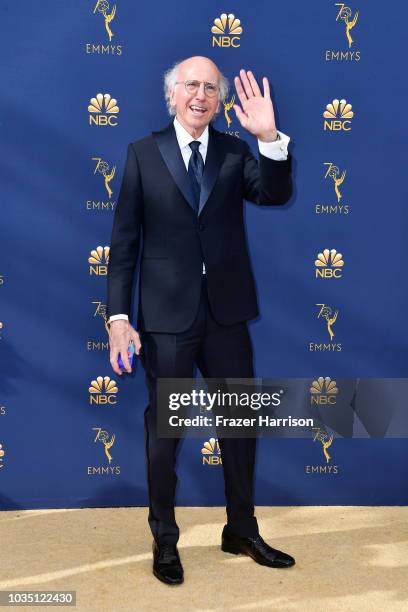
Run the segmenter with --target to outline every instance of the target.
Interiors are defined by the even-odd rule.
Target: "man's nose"
[[[199,87],[196,93],[196,97],[200,99],[204,99],[205,97],[205,83],[200,83]]]

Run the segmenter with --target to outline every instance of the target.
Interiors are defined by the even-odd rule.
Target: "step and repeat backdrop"
[[[226,101],[214,124],[219,130],[247,140],[256,154],[257,143],[238,123],[232,105],[237,99],[232,80],[242,67],[269,78],[278,129],[290,136],[295,188],[290,203],[274,209],[246,205],[247,233],[262,315],[250,324],[257,377],[302,377],[312,401],[328,411],[342,394],[341,379],[402,379],[408,376],[407,276],[403,271],[407,228],[405,110],[407,95],[404,58],[399,47],[407,19],[405,3],[315,1],[309,4],[296,0],[280,3],[269,0],[192,3],[188,1],[146,3],[127,0],[42,0],[40,8],[21,0],[1,1],[0,8],[3,36],[1,146],[2,195],[0,282],[0,489],[2,509],[146,505],[147,499],[143,415],[147,400],[143,369],[139,363],[132,375],[116,376],[110,367],[106,314],[106,277],[109,264],[109,241],[128,143],[166,126],[170,120],[164,99],[163,74],[175,61],[200,54],[213,59],[232,84]],[[257,447],[256,504],[407,504],[408,447],[402,430],[387,437],[366,432],[355,414],[358,438],[318,430],[301,439],[261,438]],[[178,505],[224,505],[222,462],[216,436],[182,441],[178,460]],[[393,393],[387,385],[380,398],[386,408]]]

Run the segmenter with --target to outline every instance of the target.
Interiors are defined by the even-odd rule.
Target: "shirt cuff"
[[[121,319],[125,320],[129,320],[128,317],[128,315],[124,314],[118,314],[109,317],[109,323],[113,322],[112,321]]]
[[[288,156],[288,145],[291,138],[278,130],[277,131],[281,139],[271,142],[265,142],[258,140],[259,152],[266,157],[273,159],[277,161],[286,160]]]

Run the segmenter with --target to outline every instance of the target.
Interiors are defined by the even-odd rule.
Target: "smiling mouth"
[[[194,115],[199,116],[203,115],[207,110],[206,108],[196,105],[190,105],[189,108],[192,112]]]

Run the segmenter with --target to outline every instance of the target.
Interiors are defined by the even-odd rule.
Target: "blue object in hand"
[[[135,351],[134,344],[132,340],[131,340],[128,347],[128,352],[127,354],[129,362],[131,367],[133,367],[133,363]],[[118,365],[121,369],[125,370],[125,368],[120,354],[119,353],[118,360]]]

